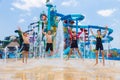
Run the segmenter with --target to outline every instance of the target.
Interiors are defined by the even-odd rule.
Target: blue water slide
[[[114,38],[109,35],[114,31],[110,28],[108,28],[108,33],[107,38],[108,40],[106,41],[111,42],[113,40],[113,39]],[[91,28],[104,30],[107,29],[105,27],[97,26],[92,26],[90,24],[88,28]],[[107,40],[102,40],[103,43],[107,42],[105,41]]]
[[[89,26],[85,25],[81,25],[77,27],[80,28],[87,28],[98,29],[105,30],[106,28],[105,27],[97,26],[87,25]],[[111,42],[113,39],[113,37],[109,36],[113,31],[111,28],[108,28],[108,33],[107,40],[108,38],[107,42]],[[70,47],[69,47],[64,50],[64,54],[68,55],[67,54],[69,53]],[[90,41],[85,42],[86,45],[89,45],[90,43]],[[102,40],[102,43],[106,43],[106,40]],[[96,44],[95,40],[94,42],[93,40],[92,44]],[[74,25],[71,27],[76,28],[76,26]],[[89,36],[89,38],[91,37],[95,37],[93,36]]]
[[[107,28],[99,26],[86,25],[79,25],[78,28],[87,28],[98,29],[105,30]],[[108,37],[108,42],[112,41],[114,39],[110,36],[109,35],[114,31],[110,28],[108,28],[108,34],[107,39]],[[71,27],[76,28],[76,26],[74,25]],[[103,44],[105,41],[106,40],[103,40]]]
[[[68,14],[70,15],[66,15],[60,19],[63,20],[80,20],[80,21],[84,19],[85,17],[83,15],[79,14]]]
[[[56,12],[58,11],[52,11],[49,13],[53,16],[57,16],[62,17],[65,15],[58,13]]]
[[[87,28],[92,28],[105,30],[107,28],[99,26],[94,26],[88,25],[89,27]],[[110,28],[108,28],[108,32],[109,30],[108,35],[109,35],[114,31]]]
[[[53,16],[57,16],[61,17],[61,20],[77,20],[75,19],[79,20],[83,20],[85,17],[83,15],[79,14],[74,14],[64,15],[60,13],[57,13],[57,11],[52,11],[49,13]]]

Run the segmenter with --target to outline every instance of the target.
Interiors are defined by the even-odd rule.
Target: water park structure
[[[100,26],[84,25],[79,25],[80,21],[81,21],[86,17],[80,14],[71,14],[65,15],[61,13],[60,13],[56,10],[56,6],[55,6],[48,2],[47,4],[46,2],[46,6],[48,9],[47,14],[47,16],[45,12],[41,13],[40,16],[40,21],[36,22],[30,24],[30,26],[32,26],[30,30],[30,27],[28,31],[31,31],[32,27],[34,27],[32,28],[36,27],[38,28],[38,32],[36,33],[40,34],[38,36],[39,40],[40,41],[36,40],[39,45],[39,43],[42,44],[39,42],[42,42],[42,36],[41,29],[44,29],[45,31],[52,30],[53,34],[55,32],[57,32],[57,28],[61,27],[64,33],[64,34],[60,31],[58,29],[59,33],[57,34],[61,34],[61,32],[63,37],[64,35],[64,41],[66,41],[66,42],[67,44],[65,45],[67,45],[64,50],[63,55],[69,54],[68,53],[70,49],[69,44],[69,43],[67,43],[68,42],[69,42],[69,38],[68,29],[67,31],[68,26],[72,28],[74,28],[77,33],[81,30],[83,31],[83,36],[81,37],[82,41],[81,39],[80,44],[84,45],[83,46],[81,50],[84,50],[82,51],[84,56],[85,56],[86,52],[85,48],[88,47],[90,49],[90,45],[92,44],[93,45],[95,44],[95,40],[91,40],[92,37],[94,37],[90,35],[90,28],[95,29],[100,29],[101,31],[105,30],[105,28]],[[110,35],[113,31],[113,30],[109,28],[108,31],[108,32],[105,38],[102,42],[104,43],[108,43],[109,44],[113,39]],[[62,38],[56,37],[60,39]],[[90,50],[86,50],[89,51],[90,51]],[[62,27],[63,26],[65,27]]]
[[[104,67],[101,63],[95,66],[94,64],[95,60],[95,51],[94,46],[95,48],[96,41],[95,37],[91,34],[90,29],[91,29],[96,32],[96,30],[100,30],[102,34],[104,32],[106,28],[104,26],[88,25],[84,25],[80,23],[85,19],[85,16],[81,14],[63,14],[56,10],[56,6],[51,3],[47,0],[46,4],[47,10],[48,8],[47,13],[44,11],[40,13],[39,20],[35,22],[30,23],[28,26],[28,30],[24,31],[29,34],[30,40],[30,45],[28,63],[22,63],[21,59],[23,56],[21,53],[22,48],[23,48],[22,44],[23,40],[21,38],[20,32],[17,30],[15,30],[15,33],[19,35],[19,38],[16,38],[20,41],[17,43],[15,36],[11,37],[11,40],[13,40],[9,45],[9,46],[4,47],[4,49],[2,55],[0,55],[3,59],[0,59],[0,80],[118,80],[120,79],[119,74],[120,76],[120,65],[118,60],[120,60],[120,55],[119,58],[111,58],[110,51],[110,43],[113,39],[113,37],[111,37],[112,32],[113,34],[113,29],[109,28],[107,29],[107,33],[102,40],[102,43],[108,46],[104,49],[105,53],[105,57],[106,61],[105,60],[105,65]],[[82,33],[77,41],[78,41],[78,46],[84,60],[80,59],[79,58],[78,53],[74,50],[70,60],[64,60],[68,54],[70,50],[70,35],[68,29],[69,29],[76,32],[77,33],[82,32]],[[56,34],[53,38],[53,43],[54,53],[52,56],[48,56],[45,54],[50,54],[45,52],[46,44],[46,38],[43,34],[42,32],[48,32],[49,30],[52,31],[52,34]],[[12,44],[16,42],[13,47],[12,45],[12,49],[10,52],[10,44]],[[99,62],[101,62],[101,54],[99,54]],[[9,41],[5,41],[6,43],[11,42]]]
[[[81,14],[69,14],[67,15],[60,13],[56,10],[56,6],[52,4],[49,1],[48,3],[47,1],[46,6],[48,8],[47,15],[44,11],[40,14],[40,18],[39,21],[31,23],[30,24],[28,27],[28,30],[26,32],[30,33],[34,28],[34,30],[30,38],[30,53],[33,53],[35,58],[35,56],[39,56],[39,57],[43,55],[44,52],[45,54],[45,43],[44,36],[42,34],[42,30],[46,31],[51,30],[53,34],[54,33],[56,32],[57,34],[54,43],[54,48],[56,49],[58,47],[58,49],[61,49],[57,52],[61,51],[64,51],[59,54],[57,54],[53,56],[55,57],[59,57],[61,56],[62,58],[69,53],[70,47],[69,42],[70,42],[69,38],[68,27],[72,28],[70,29],[75,29],[76,33],[80,32],[78,31],[83,31],[82,35],[79,40],[79,48],[82,52],[82,56],[84,56],[84,58],[95,58],[94,52],[93,54],[91,50],[91,45],[95,45],[95,38],[91,35],[90,34],[90,28],[94,29],[95,30],[101,30],[101,32],[105,30],[105,27],[100,26],[86,25],[79,24],[83,19],[84,21],[85,16]],[[102,41],[103,43],[107,43],[108,46],[106,52],[107,50],[106,58],[108,58],[109,50],[109,44],[113,39],[110,35],[113,31],[112,29],[108,28],[108,32],[104,39]],[[63,43],[62,46],[59,47],[57,46],[61,43]],[[17,54],[18,59],[21,56]],[[17,47],[16,50],[19,50]],[[65,42],[65,46],[64,44]],[[61,38],[62,37],[64,38]]]

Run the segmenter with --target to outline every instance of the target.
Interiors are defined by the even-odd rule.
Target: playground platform
[[[20,59],[16,61],[15,59],[7,59],[7,60],[6,64],[1,58],[0,63],[0,80],[120,80],[120,61],[106,60],[106,64],[107,65],[103,66],[102,63],[97,64],[99,65],[94,66],[95,60],[93,59],[85,59],[84,61],[80,59],[71,59],[67,61],[63,59],[63,60],[57,58],[51,59],[33,59],[33,58],[28,60],[28,64],[23,64]]]

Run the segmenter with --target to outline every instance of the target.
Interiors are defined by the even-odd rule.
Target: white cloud
[[[24,23],[25,21],[26,20],[22,18],[17,22],[20,23]]]
[[[39,20],[39,18],[35,16],[35,18],[34,16],[32,20],[35,22]]]
[[[31,12],[26,12],[28,13],[20,14],[20,17],[31,16]]]
[[[10,10],[13,11],[16,9],[12,7],[11,6]]]
[[[62,4],[60,5],[65,6],[69,6],[67,7],[72,6],[76,7],[78,3],[77,0],[70,0],[68,1],[69,0],[62,2]]]
[[[108,9],[104,10],[99,10],[97,13],[102,16],[107,17],[111,16],[116,10],[117,9]]]
[[[27,10],[28,11],[32,8],[39,8],[44,6],[42,5],[45,5],[46,0],[17,0],[11,4],[16,8],[23,10]]]

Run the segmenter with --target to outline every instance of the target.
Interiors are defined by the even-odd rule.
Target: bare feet
[[[105,66],[105,63],[103,63],[103,66]]]
[[[94,66],[95,66],[99,63],[95,63]]]
[[[53,55],[51,54],[46,55],[49,57]]]
[[[65,59],[66,61],[70,59],[68,58]]]
[[[84,61],[84,58],[81,58],[82,61]]]
[[[24,63],[24,60],[21,62]]]

